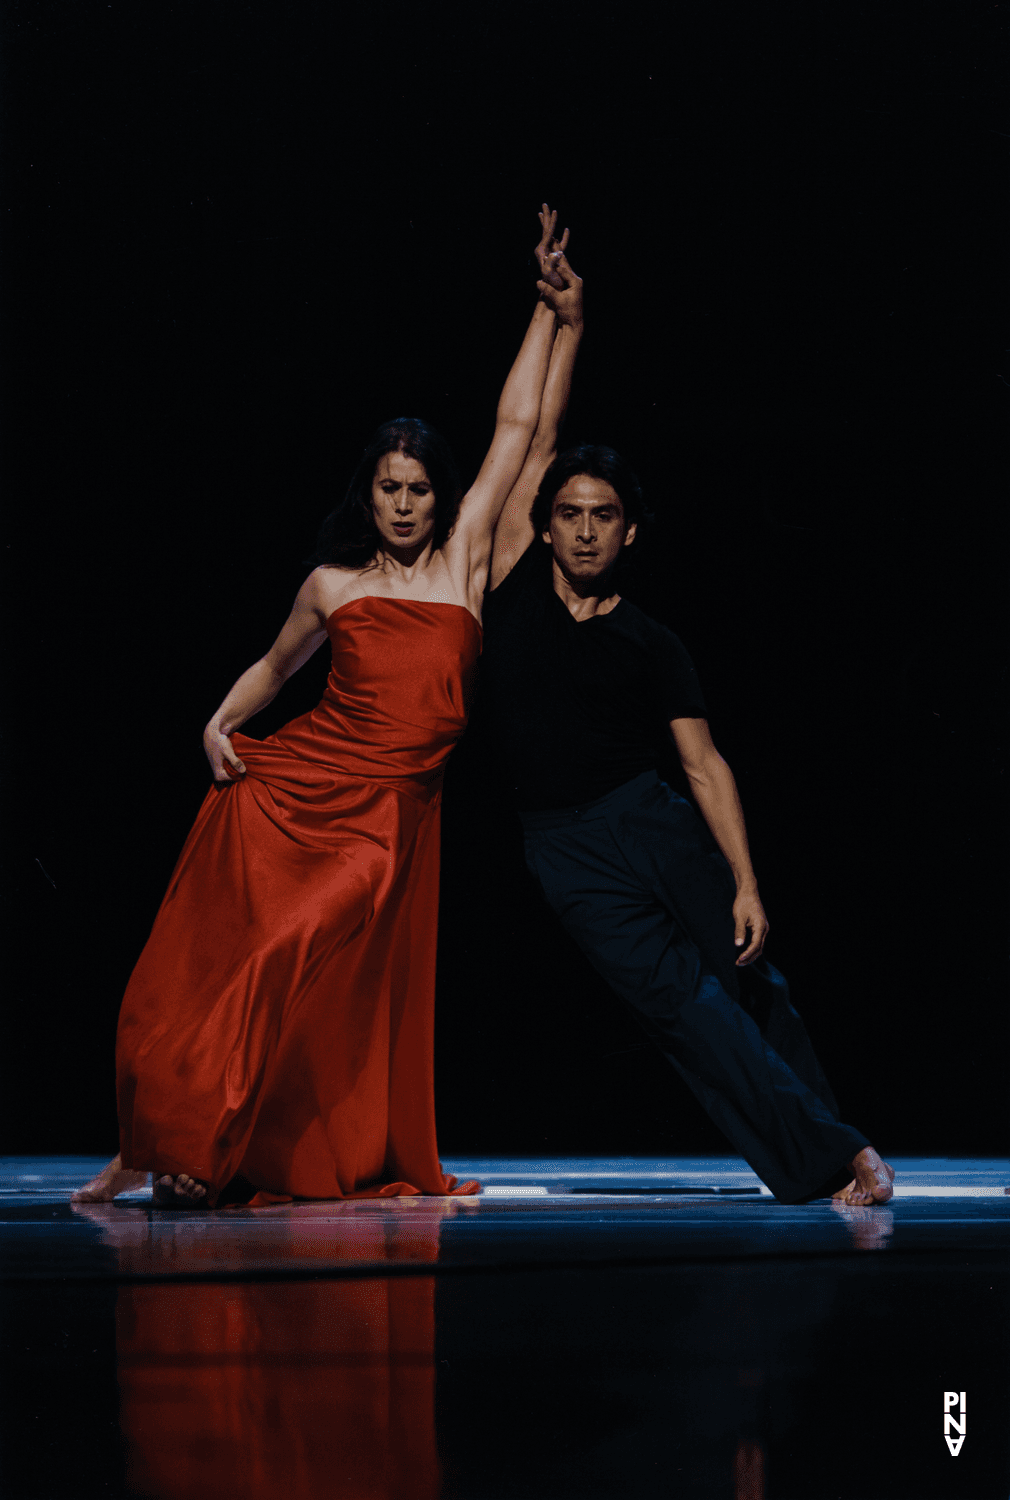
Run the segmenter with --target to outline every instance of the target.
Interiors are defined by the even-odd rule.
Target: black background
[[[207,782],[200,730],[236,675],[267,648],[284,619],[316,531],[376,424],[395,414],[421,414],[447,435],[469,480],[490,441],[496,397],[531,311],[539,202],[557,204],[585,287],[587,327],[566,438],[611,443],[631,459],[660,515],[632,597],[679,633],[698,664],[716,741],[738,776],[771,932],[767,954],[787,974],[847,1117],[886,1150],[993,1153],[1005,1149],[1005,870],[1000,755],[1005,656],[1005,483],[1007,176],[1006,4],[944,4],[434,5],[11,3],[3,52],[4,435],[7,455],[7,995],[7,1151],[115,1151],[113,1044],[118,1001]],[[538,906],[523,878],[514,825],[501,811],[478,718],[451,762],[445,797],[437,1093],[441,1151],[673,1153],[722,1148],[722,1139]],[[322,652],[249,728],[262,735],[313,704],[326,674]]]

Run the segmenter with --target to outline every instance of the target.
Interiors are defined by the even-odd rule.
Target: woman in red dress
[[[565,345],[581,326],[581,287],[553,234],[556,216],[543,205],[538,304],[500,398],[493,441],[476,480],[461,502],[452,459],[443,441],[421,422],[399,419],[380,428],[320,538],[323,560],[306,581],[274,646],[239,678],[208,725],[203,739],[215,782],[198,814],[124,998],[116,1043],[121,1154],[74,1199],[106,1202],[154,1176],[154,1200],[167,1207],[214,1206],[228,1184],[246,1183],[253,1203],[282,1199],[460,1193],[477,1189],[442,1173],[436,1147],[433,1093],[433,1026],[441,776],[446,757],[465,727],[469,681],[481,648],[480,616],[494,526],[535,436],[547,371],[571,368]],[[329,636],[334,654],[329,682],[318,707],[261,742],[237,732]]]

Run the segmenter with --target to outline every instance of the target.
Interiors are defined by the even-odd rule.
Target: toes
[[[180,1173],[174,1176],[166,1174],[153,1182],[153,1194],[155,1201],[166,1207],[177,1205],[194,1205],[207,1197],[208,1189],[204,1184],[184,1173]]]

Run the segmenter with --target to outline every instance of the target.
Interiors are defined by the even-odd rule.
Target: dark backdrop
[[[767,953],[787,974],[848,1117],[887,1150],[994,1152],[1005,1148],[1004,866],[1000,795],[1005,473],[994,468],[1006,402],[1007,11],[994,4],[753,4],[552,8],[510,5],[122,4],[10,0],[3,53],[4,434],[7,454],[6,909],[8,1150],[115,1150],[112,1044],[119,999],[207,780],[200,730],[231,681],[272,642],[305,571],[300,561],[375,424],[395,414],[420,413],[447,434],[469,479],[489,443],[497,393],[530,313],[539,201],[558,205],[586,291],[587,329],[566,437],[614,444],[634,462],[660,515],[633,597],[680,634],[698,663],[716,740],[738,776],[771,930]],[[719,1148],[722,1140],[535,902],[492,774],[478,715],[447,774],[438,1011],[438,1108],[442,1151],[686,1151]],[[321,653],[250,728],[261,735],[312,704],[326,675]]]

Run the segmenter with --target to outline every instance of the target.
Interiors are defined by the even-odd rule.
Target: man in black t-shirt
[[[624,549],[633,544],[644,507],[639,485],[627,464],[609,448],[581,447],[553,457],[581,331],[581,287],[565,265],[566,283],[538,431],[496,532],[484,617],[480,692],[524,830],[527,864],[565,928],[639,1020],[732,1143],[779,1199],[794,1203],[829,1193],[851,1204],[878,1204],[891,1198],[893,1173],[860,1132],[844,1124],[782,976],[761,957],[768,926],[751,863],[741,805],[732,773],[712,743],[705,705],[690,656],[675,635],[614,592],[614,570]],[[664,732],[671,733],[701,816],[658,778],[656,755]]]

